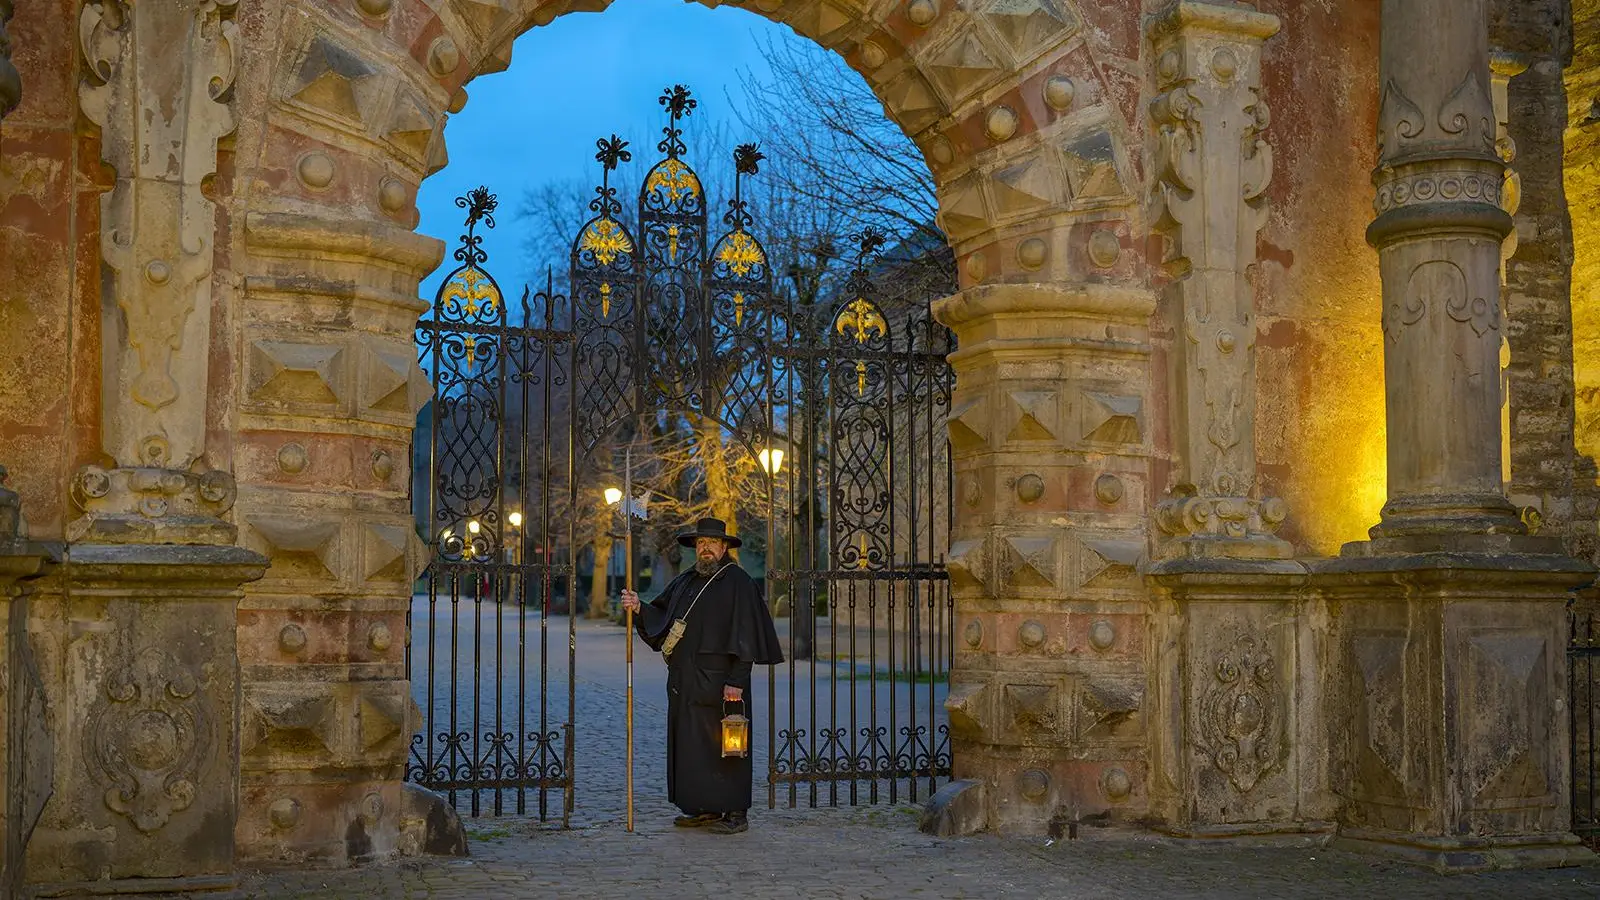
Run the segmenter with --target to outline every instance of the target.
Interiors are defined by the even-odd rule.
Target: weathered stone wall
[[[9,26],[14,62],[27,86],[21,105],[5,119],[0,152],[0,358],[8,361],[0,370],[0,454],[11,470],[10,485],[25,498],[26,515],[33,538],[59,538],[71,513],[67,487],[75,468],[99,457],[100,331],[100,193],[107,188],[97,136],[81,128],[78,95],[77,4],[66,0],[21,4]]]
[[[1276,153],[1278,173],[1268,191],[1270,214],[1260,234],[1256,275],[1259,398],[1257,442],[1262,496],[1282,496],[1291,512],[1280,533],[1302,554],[1332,555],[1342,542],[1364,537],[1384,499],[1385,482],[1383,382],[1377,258],[1362,236],[1372,216],[1371,172],[1376,160],[1371,138],[1377,118],[1377,2],[1306,3],[1295,0],[1266,0],[1258,6],[1283,18],[1282,32],[1263,47],[1263,96],[1273,112],[1267,136]]]
[[[1580,455],[1590,462],[1600,457],[1600,167],[1596,167],[1600,157],[1600,3],[1595,0],[1571,0],[1571,57],[1564,75],[1565,101],[1561,102],[1551,87],[1539,101],[1546,106],[1553,126],[1564,120],[1564,186],[1572,232],[1571,302],[1576,446]],[[1585,461],[1575,474],[1588,486],[1595,478]],[[1574,512],[1574,522],[1581,521],[1583,506]]]
[[[1561,535],[1573,556],[1592,560],[1600,547],[1595,525],[1599,498],[1594,461],[1578,451],[1574,409],[1574,319],[1583,314],[1572,301],[1573,222],[1568,209],[1562,136],[1566,130],[1568,104],[1562,69],[1571,54],[1571,0],[1501,0],[1492,6],[1491,45],[1524,71],[1509,82],[1507,97],[1507,131],[1500,150],[1511,164],[1518,189],[1507,193],[1515,204],[1516,232],[1510,242],[1514,249],[1506,263],[1504,296],[1509,356],[1505,385],[1509,395],[1509,495],[1513,503],[1536,511],[1545,533]]]

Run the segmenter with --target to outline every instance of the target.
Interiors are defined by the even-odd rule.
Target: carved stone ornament
[[[67,538],[72,541],[89,539],[113,543],[150,542],[231,544],[237,534],[233,526],[220,520],[236,500],[236,484],[233,475],[221,470],[199,471],[177,470],[164,466],[166,459],[160,441],[150,441],[145,448],[147,465],[108,469],[93,465],[82,467],[73,478],[70,491],[75,506],[86,515],[68,525]]]
[[[1155,18],[1150,28],[1159,94],[1149,107],[1156,134],[1151,221],[1169,241],[1165,266],[1174,279],[1169,296],[1181,310],[1183,326],[1173,359],[1179,396],[1174,403],[1182,469],[1179,494],[1156,510],[1164,534],[1176,537],[1224,537],[1241,540],[1269,535],[1287,512],[1281,500],[1249,500],[1255,483],[1255,321],[1251,273],[1256,261],[1256,235],[1267,220],[1266,190],[1274,171],[1271,147],[1263,138],[1271,115],[1259,93],[1261,44],[1280,28],[1277,17],[1251,9],[1182,0]]]
[[[1240,497],[1207,497],[1197,496],[1180,487],[1174,496],[1158,504],[1155,512],[1157,524],[1163,534],[1171,538],[1205,537],[1237,540],[1269,538],[1287,517],[1288,505],[1280,498],[1252,499]]]
[[[203,194],[202,183],[215,172],[218,141],[236,126],[229,106],[237,65],[236,0],[169,0],[161,3],[91,0],[81,8],[78,33],[88,73],[79,88],[83,112],[100,128],[103,160],[117,172],[115,188],[102,197],[102,256],[114,275],[112,293],[120,315],[108,320],[107,336],[122,334],[123,341],[107,340],[107,383],[104,420],[107,450],[119,464],[132,464],[148,434],[163,434],[178,469],[185,468],[203,452],[215,207]]]
[[[1218,654],[1212,670],[1214,679],[1201,696],[1198,708],[1198,721],[1202,748],[1217,769],[1227,775],[1234,787],[1242,793],[1249,793],[1264,775],[1277,765],[1283,751],[1281,691],[1272,654],[1254,639],[1247,636],[1239,639],[1233,648]]]
[[[128,818],[140,832],[152,833],[165,826],[173,814],[188,808],[194,802],[200,766],[208,759],[215,740],[215,714],[194,672],[168,653],[155,647],[140,651],[128,667],[115,667],[84,728],[85,758],[94,776],[107,787],[103,799],[108,808]]]

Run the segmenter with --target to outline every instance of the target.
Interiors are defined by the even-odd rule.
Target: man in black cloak
[[[696,566],[678,576],[649,605],[641,607],[637,593],[625,590],[620,597],[624,607],[638,613],[634,621],[641,638],[654,650],[666,652],[668,671],[667,774],[668,799],[684,812],[673,821],[679,827],[705,827],[718,834],[736,834],[748,829],[747,812],[752,803],[752,757],[723,757],[720,727],[725,703],[745,702],[732,709],[752,718],[749,708],[753,664],[774,665],[785,660],[761,587],[725,551],[741,546],[739,538],[727,534],[724,521],[703,517],[693,531],[678,536],[679,543],[696,551]],[[674,644],[670,636],[677,621],[684,621],[681,637]]]

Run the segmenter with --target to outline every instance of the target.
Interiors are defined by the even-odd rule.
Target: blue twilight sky
[[[701,101],[688,127],[713,121],[737,121],[728,103],[741,97],[740,72],[748,68],[764,81],[769,73],[757,48],[767,40],[806,41],[791,30],[752,13],[734,8],[711,9],[681,0],[617,0],[603,13],[564,14],[548,26],[532,28],[515,42],[510,69],[468,83],[468,101],[462,112],[449,118],[445,132],[449,154],[449,165],[423,182],[419,191],[420,231],[447,242],[446,262],[422,284],[421,295],[431,300],[443,275],[456,265],[451,258],[464,218],[453,199],[482,183],[500,198],[496,229],[485,240],[493,271],[509,294],[520,293],[520,285],[532,275],[518,258],[521,243],[518,214],[525,188],[540,182],[575,177],[598,181],[599,169],[594,160],[595,140],[615,132],[632,143],[636,162],[653,159],[664,120],[657,98],[665,86],[686,83]]]

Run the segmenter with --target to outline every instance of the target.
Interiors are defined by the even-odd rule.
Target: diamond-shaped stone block
[[[1013,684],[1004,685],[1003,693],[1007,719],[1015,730],[1027,732],[1048,732],[1057,730],[1060,717],[1056,686],[1047,684]]]
[[[959,401],[950,409],[946,420],[951,443],[958,452],[979,450],[988,446],[989,422],[989,406],[987,396],[975,395]]]
[[[322,34],[314,37],[296,73],[288,93],[294,101],[332,116],[362,125],[366,124],[382,96],[384,85],[376,67],[352,51],[341,46]]]
[[[375,343],[366,348],[362,370],[360,396],[364,408],[412,417],[419,411],[431,392],[431,386],[417,364],[415,356],[408,348],[384,343]]]
[[[969,175],[950,185],[943,193],[940,199],[938,216],[946,231],[953,235],[970,236],[989,226],[991,218],[976,175]]]
[[[281,753],[325,755],[333,753],[338,742],[333,698],[327,695],[317,696],[265,693],[246,691],[241,718],[241,736],[240,751],[242,755],[262,757]]]
[[[370,752],[387,743],[409,738],[408,715],[411,700],[405,696],[379,689],[363,691],[357,703],[358,731],[363,751]]]
[[[368,580],[407,580],[410,568],[407,564],[407,551],[410,545],[411,530],[403,526],[366,523],[363,527],[363,575]]]
[[[1079,722],[1081,739],[1102,739],[1132,736],[1138,731],[1138,713],[1144,701],[1144,684],[1142,680],[1132,680],[1099,678],[1090,680],[1083,684],[1078,695],[1082,715]]]
[[[952,734],[957,737],[969,739],[981,739],[987,730],[988,710],[988,686],[981,682],[952,683],[944,704]]]
[[[296,561],[308,564],[315,576],[334,577],[336,565],[334,554],[340,522],[307,516],[299,517],[247,516],[249,527],[265,541],[267,555],[274,560]]]
[[[1137,444],[1142,440],[1142,399],[1136,395],[1124,395],[1101,391],[1085,390],[1081,392],[1081,431],[1084,440],[1104,443]]]
[[[250,347],[250,375],[247,388],[249,399],[262,402],[274,402],[299,406],[338,404],[344,348],[340,346],[279,341],[257,340]]]
[[[980,14],[1000,35],[1017,59],[1024,59],[1048,45],[1064,39],[1077,31],[1082,21],[1065,0],[985,0],[979,7]]]
[[[398,98],[385,130],[386,137],[416,161],[427,160],[429,145],[435,131],[435,122],[422,100],[415,94],[407,93]]]
[[[926,68],[952,104],[980,88],[1002,68],[994,57],[974,33],[968,31],[932,57]]]
[[[1098,537],[1090,537],[1081,539],[1080,568],[1080,584],[1087,588],[1111,587],[1126,583],[1136,574],[1136,569],[1145,548],[1141,540]]]
[[[1063,157],[1069,192],[1075,202],[1095,204],[1091,201],[1123,200],[1129,194],[1117,167],[1114,138],[1103,126],[1087,132],[1071,135],[1059,144]]]
[[[1006,580],[1011,585],[1019,587],[1048,588],[1056,586],[1056,540],[1049,535],[1013,535],[1005,538],[1004,543],[1007,551]]]
[[[1059,408],[1057,392],[1048,390],[1009,391],[1015,423],[1007,436],[1008,441],[1052,441],[1056,439],[1059,426]]]
[[[985,551],[985,542],[980,539],[969,539],[952,542],[946,564],[953,586],[959,588],[986,588],[988,573],[988,563]]]
[[[1041,155],[1036,154],[1020,163],[1000,170],[993,175],[990,183],[991,195],[998,212],[1005,216],[1034,212],[1055,205],[1059,199],[1059,192],[1050,166]]]
[[[465,20],[480,38],[486,38],[498,32],[502,26],[509,22],[513,14],[512,5],[513,0],[453,0],[452,7],[458,16]]]

